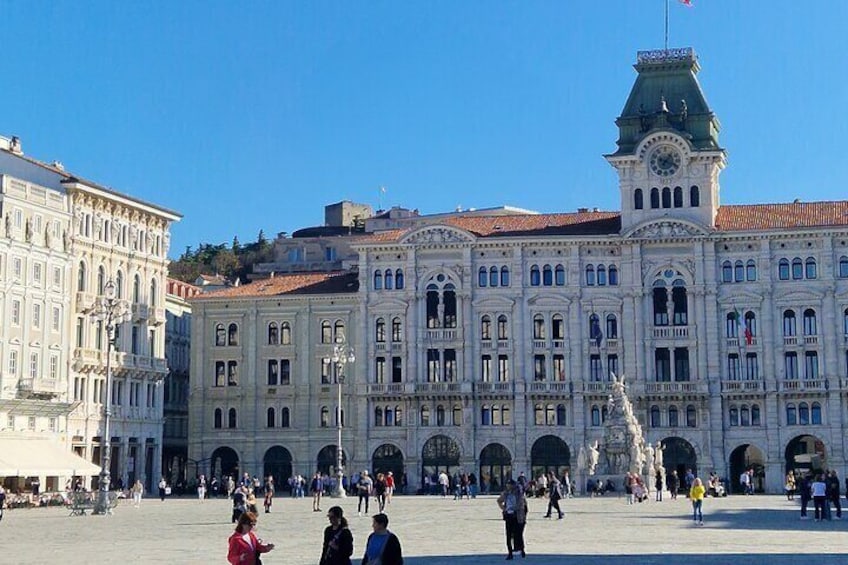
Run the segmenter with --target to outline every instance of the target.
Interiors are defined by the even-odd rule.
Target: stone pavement
[[[778,496],[734,497],[705,500],[705,526],[692,526],[688,499],[627,505],[622,497],[564,500],[565,520],[547,520],[542,517],[547,503],[532,499],[526,534],[528,559],[515,558],[518,563],[549,565],[567,563],[597,565],[683,564],[782,565],[819,562],[848,564],[848,520],[819,523],[799,520],[798,505]],[[112,516],[69,517],[66,509],[7,510],[0,526],[0,563],[33,564],[169,563],[226,564],[227,539],[231,532],[229,501],[222,499],[204,501],[185,499],[145,499],[139,509],[123,500]],[[407,565],[484,565],[504,562],[505,550],[503,526],[493,495],[466,501],[418,496],[396,497],[388,509],[391,529],[400,536]],[[267,565],[317,565],[327,512],[311,512],[311,500],[277,497],[271,514],[260,514],[257,534],[278,546],[262,560]],[[371,522],[367,516],[357,517],[355,497],[341,502],[350,521],[355,540],[354,563],[359,563]],[[338,501],[327,499],[321,504],[324,511]]]

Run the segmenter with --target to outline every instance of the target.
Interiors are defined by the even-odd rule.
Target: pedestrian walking
[[[275,492],[274,482],[273,478],[270,474],[266,479],[265,483],[264,506],[265,513],[270,513],[270,509],[272,505]]]
[[[246,510],[246,506],[247,496],[244,487],[240,486],[234,490],[232,497],[233,505],[231,522],[235,523],[239,520],[241,516]]]
[[[366,516],[368,514],[370,498],[373,487],[373,481],[369,476],[368,471],[363,471],[360,476],[359,482],[357,483],[358,505],[358,515],[362,517],[362,512],[363,500],[364,502]]]
[[[505,534],[508,553],[505,559],[512,560],[514,552],[519,551],[522,557],[526,557],[524,538],[524,532],[528,507],[523,488],[513,479],[508,479],[506,489],[496,501],[502,512],[502,516],[505,523]]]
[[[672,470],[671,474],[668,477],[667,481],[672,500],[676,500],[679,491],[680,483],[678,475],[676,470]]]
[[[372,517],[372,527],[373,531],[369,536],[367,540],[365,553],[360,565],[403,565],[402,548],[398,537],[387,529],[389,521],[388,516],[383,513],[378,513]]]
[[[796,483],[794,474],[791,470],[786,476],[784,489],[788,500],[790,501],[794,500],[794,495],[796,488]]]
[[[842,510],[840,497],[841,495],[840,491],[841,485],[836,470],[831,470],[826,481],[827,485],[827,496],[830,504],[832,503],[836,511],[836,520],[842,520]]]
[[[161,501],[164,502],[166,494],[167,483],[164,477],[162,477],[159,482],[158,484],[159,496]]]
[[[804,473],[801,478],[799,488],[799,493],[801,504],[801,520],[808,520],[807,510],[809,503],[812,498],[812,480],[808,473]]]
[[[386,475],[386,503],[391,505],[392,498],[395,488],[395,482],[394,477],[392,471],[388,471]]]
[[[350,558],[353,552],[353,537],[350,531],[347,520],[343,515],[343,509],[338,506],[333,506],[328,511],[327,515],[330,525],[325,528],[323,541],[322,552],[319,565],[351,565]]]
[[[706,490],[700,478],[694,478],[688,495],[691,501],[693,509],[693,520],[696,525],[703,526],[703,521],[702,506]]]
[[[821,474],[817,474],[811,486],[812,495],[815,509],[815,521],[822,521],[825,517],[825,507],[827,504],[826,490],[827,486],[822,475]]]
[[[563,519],[564,513],[561,509],[559,503],[563,496],[561,484],[552,471],[549,474],[548,486],[549,492],[549,501],[545,518],[552,518],[552,510],[555,509],[558,513],[558,519]]]
[[[386,504],[386,498],[387,484],[385,476],[383,473],[378,473],[374,482],[373,488],[374,490],[374,495],[377,500],[379,512],[383,512]]]
[[[275,545],[273,543],[265,544],[257,537],[254,531],[257,523],[257,515],[250,512],[244,512],[239,518],[234,532],[229,538],[227,559],[231,565],[256,565],[259,561],[260,554],[266,553],[274,549]]]
[[[144,488],[143,484],[140,480],[136,480],[131,490],[134,507],[138,508],[142,499],[144,491]]]
[[[663,479],[661,470],[657,470],[655,476],[655,486],[656,494],[655,501],[663,501],[663,490],[664,486],[663,483]]]
[[[202,503],[206,496],[207,489],[207,485],[205,475],[201,474],[198,480],[197,492],[198,498]]]
[[[313,476],[310,486],[310,492],[312,496],[312,507],[313,512],[321,512],[320,504],[324,491],[324,482],[320,472],[316,472]]]

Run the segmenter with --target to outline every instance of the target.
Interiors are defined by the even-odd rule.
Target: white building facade
[[[758,489],[779,492],[787,470],[827,467],[844,474],[848,391],[848,201],[727,206],[720,203],[719,176],[727,161],[718,140],[719,124],[697,83],[698,62],[691,49],[639,53],[636,82],[620,117],[617,151],[605,157],[620,175],[621,211],[483,216],[457,214],[356,240],[356,284],[337,284],[354,274],[321,275],[323,282],[287,274],[195,300],[189,452],[206,471],[272,473],[281,481],[290,473],[334,470],[336,369],[330,360],[334,343],[353,345],[357,356],[342,385],[343,449],[348,469],[405,472],[412,491],[423,486],[425,474],[473,470],[492,490],[517,473],[574,468],[579,448],[603,437],[611,374],[624,376],[635,411],[651,443],[663,442],[667,470],[717,472],[734,484],[742,470],[753,466]]]

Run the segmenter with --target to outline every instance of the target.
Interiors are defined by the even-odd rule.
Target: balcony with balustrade
[[[722,393],[735,394],[754,394],[764,392],[765,388],[765,384],[764,381],[758,380],[721,380],[721,389]]]
[[[529,395],[536,396],[544,396],[570,394],[573,388],[573,384],[566,381],[535,381],[527,384],[526,390]]]
[[[778,381],[778,391],[788,393],[799,393],[806,392],[821,393],[830,389],[826,378],[817,378],[815,379],[783,379]]]
[[[652,332],[652,336],[654,340],[682,340],[689,339],[690,335],[690,326],[654,326]],[[694,328],[692,328],[692,332],[694,333]]]
[[[49,400],[58,397],[61,393],[58,379],[54,379],[39,377],[34,378],[23,378],[18,381],[17,394],[18,398]]]
[[[709,395],[708,384],[704,381],[667,381],[659,382],[653,381],[644,383],[644,390],[645,394],[652,398],[661,399],[677,398],[680,399],[694,396]]]

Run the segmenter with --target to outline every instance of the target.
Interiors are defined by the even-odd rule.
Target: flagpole
[[[669,25],[669,0],[666,0],[665,5],[665,26],[664,47],[666,54],[668,51],[668,47]]]

